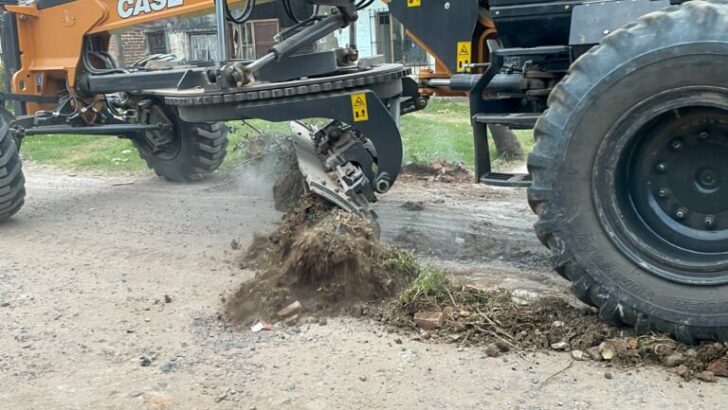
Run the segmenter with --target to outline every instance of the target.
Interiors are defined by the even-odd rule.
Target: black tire
[[[728,76],[724,75],[728,60],[728,6],[692,0],[680,6],[647,15],[605,37],[602,42],[577,60],[549,97],[549,108],[535,125],[536,146],[527,163],[534,180],[528,194],[531,207],[540,216],[535,228],[540,239],[552,252],[552,262],[557,272],[572,282],[572,290],[579,299],[598,308],[600,317],[614,324],[633,326],[639,335],[651,331],[668,333],[689,344],[702,339],[728,340],[728,221],[719,220],[710,227],[705,212],[718,212],[717,217],[728,217],[728,165],[728,141]],[[717,164],[717,188],[706,194],[701,188],[702,202],[687,187],[716,181],[692,175],[692,167]],[[669,192],[659,189],[662,183],[685,190],[663,202],[658,198],[644,206],[642,201]],[[666,171],[661,160],[663,154],[682,172],[675,181],[657,173]],[[672,213],[672,205],[690,201],[696,209],[690,213]],[[675,145],[676,135],[686,135],[685,145]],[[692,226],[704,217],[705,229]],[[725,132],[710,135],[714,128]]]
[[[25,193],[25,181],[22,169],[22,166],[15,140],[10,133],[8,125],[4,119],[0,118],[0,223],[5,222],[20,210],[24,203]]]
[[[173,141],[168,148],[163,151],[151,149],[150,145],[142,137],[133,140],[142,158],[160,177],[173,182],[192,182],[201,180],[213,173],[223,163],[226,153],[228,142],[228,128],[224,122],[204,123],[188,123],[181,120],[172,109],[165,109],[164,113],[173,126]]]

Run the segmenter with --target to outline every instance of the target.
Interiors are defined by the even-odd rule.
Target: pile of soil
[[[451,163],[444,161],[435,161],[427,164],[421,163],[411,163],[404,166],[401,171],[401,178],[405,179],[416,179],[431,182],[458,183],[473,182],[473,175],[463,163]]]
[[[279,228],[272,235],[257,237],[244,256],[243,265],[257,269],[255,279],[245,283],[226,301],[225,316],[231,321],[248,324],[256,321],[299,320],[305,316],[332,315],[346,313],[365,303],[391,298],[396,295],[418,275],[420,269],[411,255],[392,247],[381,245],[375,236],[372,222],[334,207],[315,195],[305,194],[284,218]],[[301,305],[293,316],[278,314],[280,310],[298,301]]]
[[[449,284],[440,291],[390,303],[377,313],[381,321],[409,333],[415,339],[458,344],[462,346],[483,346],[488,355],[497,356],[510,350],[519,351],[554,350],[570,352],[575,360],[589,360],[609,362],[618,366],[633,366],[641,364],[658,364],[675,369],[675,373],[688,380],[695,378],[709,382],[718,377],[728,377],[728,346],[722,343],[706,342],[696,346],[688,346],[663,335],[635,336],[631,329],[619,329],[601,321],[594,309],[573,305],[560,298],[547,297],[528,302],[515,300],[509,292],[484,290],[470,286]],[[427,323],[416,318],[421,317],[437,318],[441,313],[440,322],[432,319]]]

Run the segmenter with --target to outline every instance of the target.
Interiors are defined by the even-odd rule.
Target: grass
[[[427,109],[402,117],[401,132],[405,149],[405,163],[429,163],[435,160],[441,160],[451,162],[462,162],[472,167],[474,163],[473,143],[467,104],[443,99],[432,99]],[[133,144],[129,140],[105,137],[70,135],[59,136],[36,136],[27,138],[23,143],[22,152],[31,159],[40,163],[57,166],[65,169],[113,172],[139,172],[146,169],[146,165],[139,157]],[[232,128],[225,168],[233,167],[245,158],[245,153],[235,149],[239,142],[259,132],[266,134],[285,135],[290,133],[288,123],[273,123],[257,120],[247,122],[237,121],[228,123]],[[525,151],[530,153],[533,143],[531,131],[516,131],[517,135]],[[495,151],[491,144],[492,158],[496,158]],[[496,167],[505,161],[496,159]]]
[[[434,301],[443,300],[446,296],[450,295],[450,288],[452,284],[452,275],[446,271],[430,267],[425,267],[411,285],[400,294],[400,302],[404,305],[409,305],[418,303],[424,300],[429,301]]]

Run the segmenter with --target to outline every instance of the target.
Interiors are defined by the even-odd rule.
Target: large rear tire
[[[25,193],[25,181],[22,169],[22,166],[15,140],[10,133],[8,125],[6,121],[0,117],[0,223],[5,222],[20,210],[24,203]]]
[[[167,135],[151,134],[133,139],[133,141],[141,156],[150,168],[154,170],[160,177],[173,182],[190,182],[202,180],[217,170],[224,160],[228,143],[228,128],[224,122],[202,123],[188,123],[181,120],[174,109],[162,106],[156,106],[151,122],[163,122],[172,125]]]
[[[537,144],[527,163],[535,181],[529,191],[529,203],[540,219],[535,227],[540,240],[552,250],[552,262],[559,273],[572,282],[572,289],[579,299],[598,308],[600,317],[615,324],[634,326],[638,334],[652,331],[668,333],[689,344],[701,339],[728,340],[728,75],[728,5],[694,1],[647,15],[605,37],[601,43],[577,60],[549,97],[549,108],[535,125]]]

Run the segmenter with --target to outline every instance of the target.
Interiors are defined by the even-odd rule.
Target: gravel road
[[[218,319],[222,297],[254,274],[237,268],[231,241],[249,244],[254,231],[271,231],[281,215],[274,211],[267,181],[257,176],[216,176],[203,184],[171,185],[150,176],[71,176],[66,172],[32,165],[26,166],[29,194],[25,209],[0,229],[0,401],[5,409],[366,409],[372,408],[435,409],[595,409],[600,408],[723,409],[728,399],[728,380],[713,384],[697,382],[685,383],[665,369],[649,367],[618,369],[591,362],[572,362],[569,354],[545,353],[488,358],[481,350],[411,341],[362,319],[329,319],[325,326],[316,324],[258,333],[224,326]],[[384,240],[414,249],[427,261],[448,267],[483,286],[503,286],[529,293],[566,293],[566,284],[547,269],[545,254],[529,230],[533,220],[520,191],[512,192],[461,184],[428,184],[417,181],[402,184],[379,204]],[[413,211],[401,207],[406,201],[422,201],[424,209]]]

